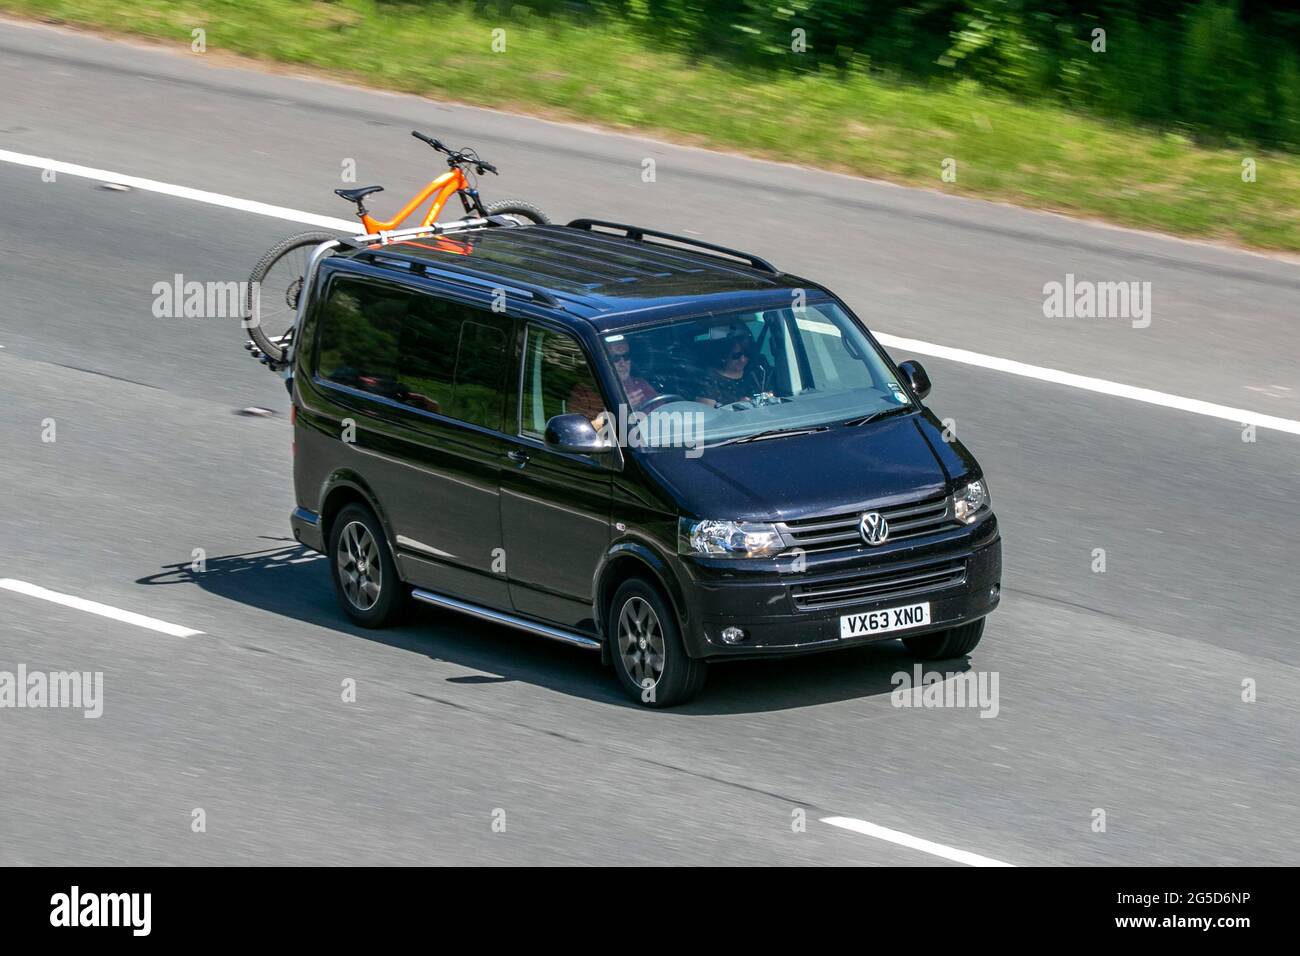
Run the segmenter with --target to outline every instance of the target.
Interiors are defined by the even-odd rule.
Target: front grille
[[[885,567],[818,583],[796,585],[792,587],[792,597],[796,607],[803,610],[826,608],[859,604],[931,591],[963,584],[966,578],[966,559],[944,558],[922,563],[914,563],[904,567]]]
[[[859,523],[864,510],[778,523],[777,527],[788,544],[810,553],[849,547],[865,546],[859,531]],[[950,516],[947,495],[939,495],[925,499],[877,509],[885,518],[889,527],[888,542],[934,533],[957,522]]]

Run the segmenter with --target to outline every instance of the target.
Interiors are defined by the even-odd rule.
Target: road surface
[[[1300,862],[1296,622],[1300,617],[1300,381],[1296,343],[1300,270],[1294,262],[941,195],[848,178],[550,122],[245,69],[178,44],[174,53],[0,20],[0,578],[173,624],[187,637],[0,586],[0,671],[103,671],[103,716],[86,720],[78,710],[0,708],[0,864],[386,863],[841,864],[1290,864]],[[284,386],[245,355],[232,320],[155,318],[155,282],[242,280],[265,247],[302,226],[238,208],[56,171],[52,182],[37,157],[337,218],[350,210],[330,193],[351,160],[359,183],[382,182],[381,213],[437,171],[437,159],[408,135],[414,127],[478,149],[504,172],[483,186],[489,198],[528,197],[562,220],[582,215],[635,222],[743,247],[838,290],[905,357],[923,360],[936,384],[929,402],[985,465],[1004,536],[1004,597],[968,667],[999,676],[999,711],[895,708],[890,677],[912,665],[896,643],[800,660],[715,666],[697,703],[653,714],[625,703],[613,676],[588,654],[427,608],[396,631],[360,631],[336,608],[323,564],[290,539],[290,435]],[[1152,283],[1152,320],[1045,318],[1043,285],[1066,278]],[[1267,424],[1249,430],[1197,402],[1245,410]],[[1161,397],[1082,386],[1071,375],[1155,391]]]

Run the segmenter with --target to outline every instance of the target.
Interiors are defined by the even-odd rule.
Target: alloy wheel
[[[382,566],[376,541],[366,526],[359,521],[351,521],[340,534],[337,561],[339,578],[345,597],[358,610],[369,611],[379,599],[382,585]]]
[[[618,648],[625,670],[639,687],[645,688],[656,686],[662,676],[665,662],[665,639],[659,619],[650,603],[638,596],[633,596],[626,601],[620,613],[618,623]]]

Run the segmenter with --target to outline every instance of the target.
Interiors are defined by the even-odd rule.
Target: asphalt
[[[936,856],[819,823],[843,815],[1014,864],[1293,864],[1300,858],[1295,639],[1300,438],[1261,428],[1249,443],[1234,423],[923,356],[936,386],[929,402],[985,465],[1004,536],[1005,598],[967,667],[999,676],[1000,711],[896,709],[890,676],[912,664],[896,644],[788,662],[715,666],[703,697],[683,709],[649,714],[624,702],[611,674],[587,654],[429,609],[392,632],[353,629],[336,608],[322,564],[292,542],[288,401],[280,382],[245,356],[233,321],[154,318],[152,285],[172,278],[236,280],[293,224],[223,208],[0,163],[0,575],[202,631],[181,639],[0,589],[0,669],[104,671],[104,714],[0,708],[0,863],[681,863],[938,864]],[[223,62],[0,21],[0,148],[331,215],[347,214],[331,193],[345,158],[394,198],[411,192],[435,167],[410,128],[476,147],[504,171],[483,190],[533,199],[560,219],[584,215],[632,221],[742,246],[835,288],[879,331],[1291,418],[1300,418],[1294,327],[1300,270],[1290,261],[517,116],[248,70]],[[1153,322],[1044,319],[1042,285],[1066,277],[1153,282]],[[645,157],[656,158],[656,183],[640,180]],[[206,811],[206,833],[190,829],[195,807]],[[201,547],[207,570],[189,570]]]

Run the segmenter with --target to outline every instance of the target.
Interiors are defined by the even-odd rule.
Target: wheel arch
[[[383,528],[391,552],[396,555],[392,530],[386,515],[375,494],[362,477],[350,469],[341,469],[332,473],[322,485],[319,509],[322,539],[328,549],[333,520],[343,508],[352,503],[360,503],[371,509],[377,516]]]
[[[653,549],[643,543],[634,540],[616,543],[607,553],[596,573],[594,615],[603,644],[608,648],[607,618],[614,595],[620,585],[630,577],[643,577],[659,587],[669,601],[683,633],[687,631],[688,620],[687,603],[679,581],[666,560]]]

